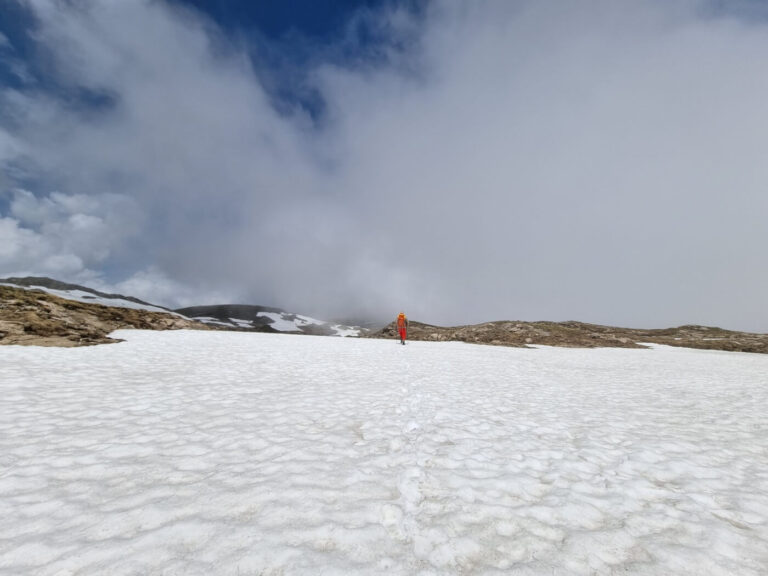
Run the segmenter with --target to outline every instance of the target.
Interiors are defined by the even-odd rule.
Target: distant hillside
[[[209,324],[223,326],[231,328],[270,332],[277,331],[270,327],[271,321],[269,317],[260,314],[268,313],[275,314],[283,314],[282,309],[252,305],[225,305],[196,306],[176,309],[176,312],[190,318]]]
[[[14,277],[10,278],[0,279],[0,284],[11,285],[41,290],[63,298],[83,302],[101,304],[107,306],[113,306],[143,309],[154,311],[171,311],[165,307],[154,305],[134,297],[101,292],[84,286],[67,283],[46,277],[25,277],[21,278]]]
[[[534,322],[501,321],[455,327],[441,327],[411,321],[408,333],[409,340],[438,341],[459,341],[482,344],[519,347],[538,345],[587,348],[604,347],[642,348],[644,342],[691,348],[762,353],[768,353],[768,335],[730,331],[715,327],[695,326],[684,326],[664,329],[648,330],[611,327],[577,322]],[[383,329],[368,336],[375,338],[397,338],[394,321]]]
[[[112,331],[121,328],[166,329],[193,328],[336,336],[358,336],[378,338],[397,338],[394,322],[381,330],[335,322],[329,322],[271,307],[229,304],[187,307],[173,311],[130,296],[105,293],[86,287],[41,277],[0,279],[0,344],[29,344],[75,346],[115,341],[106,336]],[[768,353],[768,335],[729,331],[720,328],[690,325],[664,329],[648,330],[605,326],[576,322],[538,322],[498,321],[472,325],[447,327],[411,322],[408,336],[410,340],[439,341],[459,341],[482,344],[521,347],[540,345],[589,348],[602,347],[642,348],[645,343],[714,350]]]
[[[0,284],[0,345],[6,344],[73,347],[120,341],[107,336],[115,330],[125,328],[157,330],[190,329],[211,329],[203,324],[189,320],[168,311],[159,312],[137,308],[111,307],[100,304],[80,302],[45,292]]]
[[[352,326],[320,320],[306,316],[287,312],[278,308],[250,305],[211,305],[209,306],[197,306],[177,309],[176,312],[204,323],[231,329],[266,332],[279,332],[301,334],[336,336],[359,336],[361,328],[356,326]]]
[[[163,329],[167,323],[132,313],[128,314],[126,310],[139,310],[161,314],[161,318],[167,315],[189,322],[188,326],[231,330],[337,336],[359,336],[364,329],[336,322],[329,322],[271,307],[250,305],[220,305],[187,307],[175,311],[129,296],[101,292],[88,287],[64,282],[44,277],[0,278],[0,287],[8,288],[0,302],[0,323],[5,322],[5,328],[0,329],[0,343],[21,343],[58,342],[63,345],[112,341],[101,333],[91,331],[92,325],[100,324],[96,320],[69,316],[63,312],[52,315],[46,308],[48,300],[35,295],[42,293],[73,302],[96,305],[113,311],[89,309],[99,320],[108,317],[120,318],[123,323],[111,329],[129,326]],[[5,297],[13,303],[22,302],[26,314],[20,314],[15,304],[5,304]],[[67,304],[65,310],[84,310]],[[31,294],[22,295],[10,289],[25,291]],[[71,331],[73,325],[84,328]],[[59,322],[56,328],[52,323]]]

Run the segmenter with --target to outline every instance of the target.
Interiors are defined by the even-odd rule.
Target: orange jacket
[[[400,314],[397,318],[397,328],[400,329],[407,328],[408,324],[408,322],[407,318],[404,314]]]

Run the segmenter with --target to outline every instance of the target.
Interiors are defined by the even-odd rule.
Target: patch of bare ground
[[[70,347],[119,342],[119,340],[107,337],[114,330],[128,328],[158,330],[193,329],[209,330],[204,324],[172,314],[133,309],[112,307],[68,300],[40,291],[0,286],[0,345],[4,344]]]
[[[768,353],[768,334],[747,333],[725,330],[721,328],[689,325],[672,328],[647,330],[604,326],[572,321],[564,322],[539,322],[501,321],[454,327],[442,327],[411,321],[408,332],[408,340],[433,341],[458,341],[481,344],[520,347],[535,345],[587,348],[603,347],[644,348],[643,343],[653,343],[681,347],[715,350]],[[398,339],[394,321],[382,330],[365,337]]]

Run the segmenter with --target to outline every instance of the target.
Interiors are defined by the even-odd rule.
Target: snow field
[[[765,356],[665,348],[638,350],[511,349],[461,344],[346,339],[250,333],[118,331],[126,343],[78,349],[0,347],[0,574],[78,575],[83,574],[669,574],[764,575],[768,564],[768,360]]]

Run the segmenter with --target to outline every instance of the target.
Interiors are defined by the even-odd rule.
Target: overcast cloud
[[[325,112],[318,121],[300,109],[278,112],[249,61],[245,40],[228,38],[203,16],[158,2],[30,2],[39,21],[35,36],[49,74],[68,90],[2,88],[0,104],[0,274],[41,274],[117,289],[166,305],[236,301],[271,305],[328,316],[368,315],[387,319],[402,309],[415,319],[444,325],[502,319],[579,320],[644,328],[696,323],[768,332],[765,296],[768,292],[768,108],[768,24],[755,18],[715,15],[702,2],[439,2],[417,21],[397,9],[378,14],[378,22],[399,48],[368,64],[318,55],[303,80],[323,97]],[[94,96],[87,105],[61,94],[85,90]],[[13,49],[0,37],[0,57]]]

